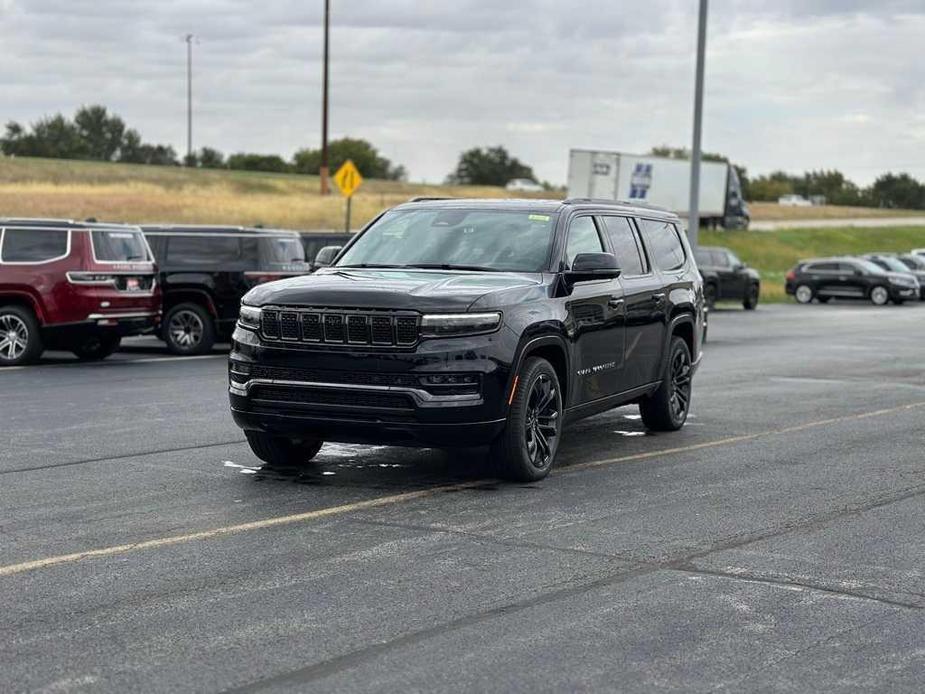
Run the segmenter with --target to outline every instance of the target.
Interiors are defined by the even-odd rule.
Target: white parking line
[[[385,496],[315,510],[220,527],[186,534],[167,536],[134,543],[99,548],[63,555],[52,556],[4,566],[0,565],[0,577],[96,558],[113,556],[139,551],[228,536],[234,534],[311,521],[364,510],[369,510],[432,497],[449,492],[457,492],[478,487],[491,480],[482,479]],[[802,424],[698,443],[689,445],[585,462],[552,471],[557,476],[600,467],[691,452],[752,441],[767,437],[801,432],[830,425],[886,416],[925,408],[925,400],[900,406],[807,422]]]

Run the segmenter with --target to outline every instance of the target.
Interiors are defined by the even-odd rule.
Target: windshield
[[[885,274],[884,268],[866,259],[857,259],[853,261],[864,270],[870,274],[881,275]]]
[[[97,260],[107,262],[141,262],[150,260],[148,248],[143,235],[140,231],[122,230],[91,231],[94,254]]]
[[[874,262],[891,271],[898,272],[907,273],[909,270],[904,264],[897,259],[892,257],[880,257]]]
[[[557,215],[524,211],[448,209],[393,210],[384,216],[357,239],[338,262],[337,266],[411,267],[530,272],[540,272],[547,266]]]
[[[300,240],[293,237],[260,238],[260,258],[262,263],[274,265],[283,264],[300,263],[305,261],[304,249]]]
[[[913,256],[904,256],[900,258],[900,261],[910,269],[915,270],[921,270],[925,269],[925,262],[918,259]]]

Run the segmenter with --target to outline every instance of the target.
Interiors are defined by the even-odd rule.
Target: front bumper
[[[920,289],[915,287],[907,287],[895,285],[890,285],[890,293],[891,299],[907,301],[912,300],[918,300],[920,297]]]
[[[490,443],[503,430],[507,412],[507,394],[511,370],[510,360],[518,347],[512,333],[504,329],[492,334],[460,338],[424,340],[410,350],[389,349],[377,351],[366,347],[332,349],[264,343],[252,332],[237,327],[233,335],[229,379],[229,399],[234,420],[241,428],[292,436],[311,434],[329,441],[406,446],[475,446]],[[476,376],[477,389],[463,387],[444,390],[422,384],[422,376]]]

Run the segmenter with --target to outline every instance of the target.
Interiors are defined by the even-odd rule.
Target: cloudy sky
[[[502,143],[548,181],[564,182],[570,146],[642,152],[657,144],[686,145],[690,139],[696,23],[696,0],[584,0],[516,0],[504,3],[493,0],[332,0],[332,134],[369,138],[387,156],[409,168],[412,180],[442,181],[463,148]],[[201,37],[195,48],[194,146],[208,145],[226,151],[291,152],[320,142],[321,0],[0,0],[0,32],[5,50],[0,72],[3,97],[0,118],[25,121],[92,102],[107,105],[150,140],[185,148],[185,52],[181,36],[190,31]],[[710,17],[704,143],[707,150],[724,152],[756,174],[776,169],[838,168],[865,184],[885,170],[904,170],[925,179],[925,0],[712,0]]]

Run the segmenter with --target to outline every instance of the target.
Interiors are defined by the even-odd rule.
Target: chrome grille
[[[312,309],[284,309],[269,307],[262,310],[261,335],[268,340],[339,345],[361,345],[410,347],[416,345],[419,339],[419,317],[415,314],[406,312]]]

